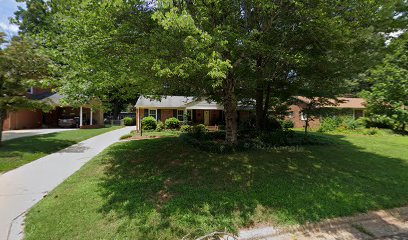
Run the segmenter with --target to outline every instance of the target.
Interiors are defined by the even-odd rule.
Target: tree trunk
[[[263,123],[263,98],[264,93],[261,81],[259,80],[257,81],[256,92],[256,128],[258,131],[263,129],[264,124]]]
[[[264,126],[263,125],[263,129],[264,131],[267,127],[266,125],[268,122],[268,111],[270,107],[270,98],[271,88],[271,84],[269,81],[267,85],[265,100],[264,103],[263,115],[262,115]]]
[[[308,131],[309,123],[309,119],[310,118],[306,117],[304,131],[305,135],[307,135]]]
[[[237,102],[235,94],[235,86],[236,80],[229,76],[228,78],[224,80],[223,92],[224,102],[225,117],[226,125],[226,142],[230,144],[236,144],[237,142]]]
[[[7,112],[5,110],[1,109],[0,112],[0,145],[2,145],[2,138],[3,126],[3,122],[6,117]]]

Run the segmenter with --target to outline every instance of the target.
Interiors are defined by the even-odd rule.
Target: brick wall
[[[161,112],[161,119],[158,120],[160,120],[164,123],[166,119],[174,117],[173,116],[173,111],[175,110],[171,109],[162,109]]]
[[[14,112],[10,112],[9,111],[8,116],[4,121],[3,130],[12,130],[23,129],[40,128],[42,124],[42,112],[39,110],[29,111],[31,110],[19,110],[21,111]]]
[[[303,128],[305,125],[305,121],[301,120],[301,113],[303,108],[306,107],[305,105],[301,104],[297,105],[291,105],[289,109],[290,109],[289,111],[293,113],[290,115],[285,118],[294,122],[295,128]],[[320,120],[318,119],[316,119],[309,122],[309,127],[312,128],[318,128],[320,125]]]

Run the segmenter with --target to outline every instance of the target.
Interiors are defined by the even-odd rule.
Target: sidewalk
[[[317,224],[308,224],[298,227],[290,229],[280,229],[269,227],[246,230],[241,230],[239,239],[246,240],[262,239],[263,240],[304,240],[308,239],[327,240],[338,240],[343,239],[352,240],[356,239],[361,240],[377,239],[396,240],[404,240],[408,239],[408,207],[404,207],[387,210],[375,211],[350,217],[338,218],[321,222]]]
[[[80,169],[83,165],[110,145],[118,141],[121,136],[130,132],[135,127],[126,127],[99,135],[37,160],[13,170],[0,175],[0,240],[9,240],[22,239],[24,215],[28,210],[68,177]]]

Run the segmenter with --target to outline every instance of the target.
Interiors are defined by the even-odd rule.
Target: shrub
[[[166,119],[165,124],[166,129],[178,129],[180,126],[180,121],[176,118],[173,117],[171,118]]]
[[[376,128],[371,128],[367,129],[364,129],[363,134],[368,135],[376,135],[378,133],[378,129]]]
[[[159,121],[157,122],[156,131],[160,131],[159,132],[164,130],[165,127],[164,126],[163,122]]]
[[[157,123],[155,118],[151,116],[147,117],[144,117],[141,122],[142,124],[142,129],[145,130],[155,130],[157,126]]]
[[[294,122],[290,120],[283,120],[281,123],[282,128],[285,129],[289,129],[294,128]]]
[[[265,127],[266,125],[266,130],[271,131],[277,130],[281,130],[282,128],[281,124],[277,119],[273,118],[268,118]]]
[[[134,118],[128,117],[124,117],[126,118],[123,118],[124,125],[127,126],[132,126],[136,124],[136,120]]]
[[[207,131],[207,129],[205,125],[203,124],[200,124],[193,126],[191,131],[192,133],[193,134],[197,136],[201,136],[205,134]]]
[[[181,132],[191,132],[192,131],[192,127],[189,125],[182,125],[180,129]]]
[[[343,117],[339,119],[341,120],[341,122],[339,127],[348,130],[355,130],[361,127],[361,123],[360,122],[356,120],[351,117]]]
[[[333,131],[337,128],[339,127],[340,123],[340,119],[336,117],[327,117],[325,118],[324,118],[321,124],[319,129],[317,130],[320,132],[326,132]]]
[[[120,140],[126,139],[131,137],[134,135],[130,133],[127,134],[123,135],[120,137]]]
[[[359,119],[359,120],[365,127],[370,128],[385,128],[394,129],[396,126],[395,121],[389,117],[382,115],[373,115],[369,117],[364,117]]]

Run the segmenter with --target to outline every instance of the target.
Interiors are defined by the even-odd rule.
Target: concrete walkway
[[[283,229],[268,227],[246,230],[240,231],[240,240],[253,240],[257,239],[268,240],[305,240],[309,239],[326,240],[375,240],[379,239],[394,240],[408,240],[408,207],[403,207],[387,210],[375,211],[350,217],[339,218],[328,220],[315,224],[308,224],[290,229]]]
[[[74,145],[58,152],[49,155],[13,170],[0,175],[0,240],[14,240],[23,238],[23,228],[24,216],[26,212],[49,192],[78,170],[87,162],[107,147],[118,141],[121,136],[130,132],[135,127],[126,127],[120,129],[99,135]]]
[[[15,130],[3,131],[2,136],[2,140],[4,140],[4,141],[13,139],[18,138],[31,136],[47,134],[52,133],[65,131],[72,130],[77,130],[74,128],[69,128],[71,129],[65,128],[58,128],[54,129],[33,129]]]

